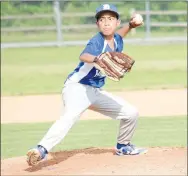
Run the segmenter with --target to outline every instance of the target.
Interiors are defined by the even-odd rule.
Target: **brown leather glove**
[[[105,52],[96,57],[94,61],[94,66],[99,70],[105,75],[112,80],[117,81],[124,77],[125,73],[130,71],[135,61],[130,57],[127,55],[123,53],[117,52]]]

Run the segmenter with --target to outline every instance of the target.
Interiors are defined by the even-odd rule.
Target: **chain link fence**
[[[9,2],[7,1],[1,2],[1,48],[24,47],[56,46],[75,45],[80,45],[84,44],[98,31],[95,22],[94,16],[96,7],[107,2],[97,1],[61,1],[56,0],[52,1],[18,1]],[[143,44],[147,43],[182,42],[186,42],[187,26],[187,13],[186,8],[187,2],[175,1],[150,1],[119,1],[109,2],[116,5],[121,15],[121,24],[123,25],[129,22],[131,14],[136,13],[142,14],[144,19],[144,25],[141,27],[131,31],[125,39],[125,42],[130,43],[139,43]]]

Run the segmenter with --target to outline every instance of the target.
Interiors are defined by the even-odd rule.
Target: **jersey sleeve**
[[[83,53],[88,53],[92,55],[97,56],[100,54],[101,54],[101,49],[99,44],[97,40],[95,39],[91,39],[87,44],[85,48],[80,55],[85,54]]]

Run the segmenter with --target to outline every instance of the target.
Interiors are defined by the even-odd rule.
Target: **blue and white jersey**
[[[102,87],[105,83],[105,77],[99,70],[95,68],[93,63],[90,63],[80,62],[76,69],[70,74],[65,82],[65,84],[67,83],[74,82],[78,82],[82,84],[89,85],[98,88]],[[112,50],[107,43],[103,35],[100,32],[96,35],[90,40],[81,54],[81,55],[84,53],[88,53],[92,55],[97,56],[104,52],[108,52],[106,51],[112,52]],[[122,52],[123,48],[123,41],[122,37],[118,34],[115,34],[114,37],[115,50],[114,51],[118,52]]]

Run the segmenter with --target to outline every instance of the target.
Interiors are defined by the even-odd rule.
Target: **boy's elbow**
[[[82,55],[80,55],[79,60],[82,61],[83,61]]]
[[[80,55],[79,59],[80,61],[84,61],[85,59],[84,58],[84,54]]]

